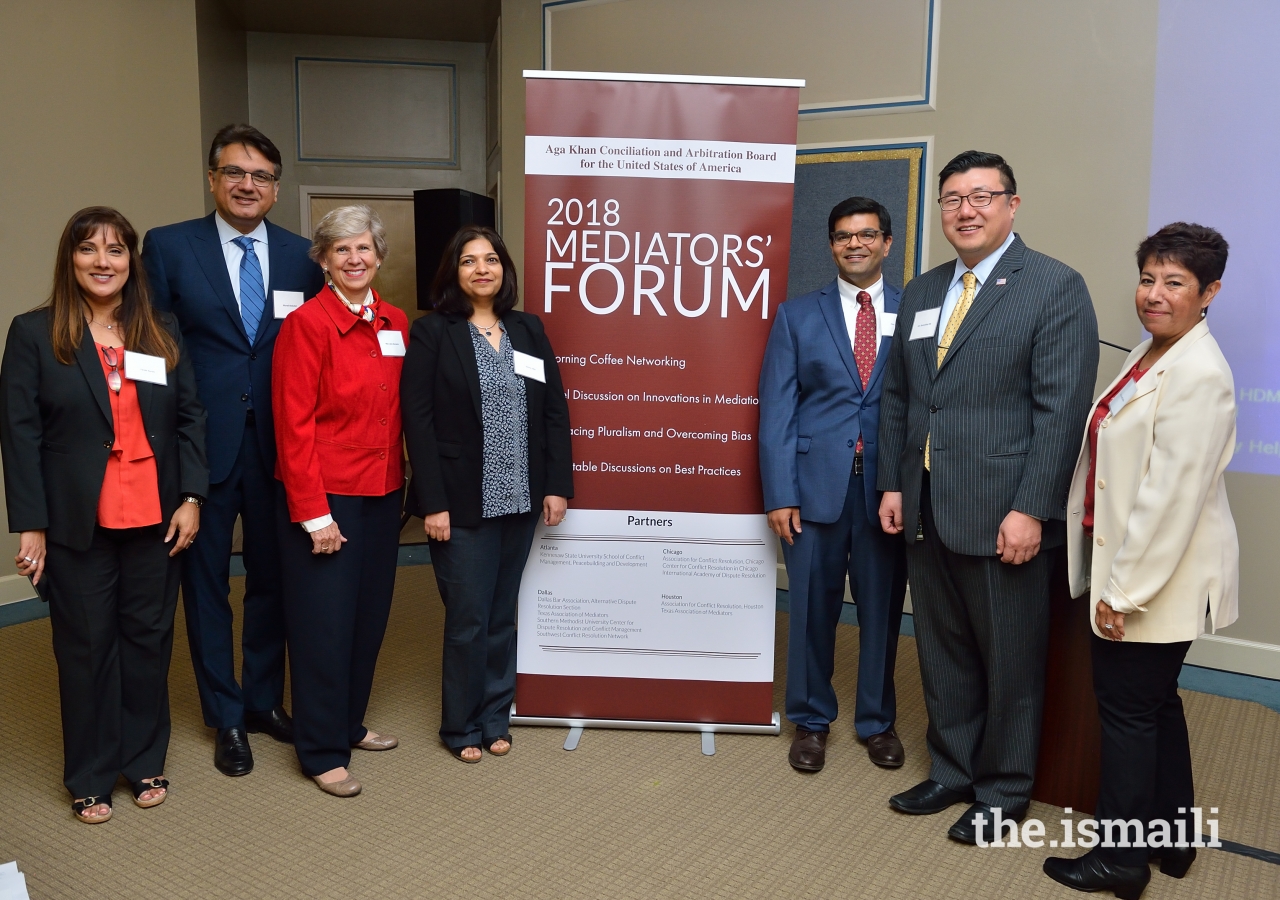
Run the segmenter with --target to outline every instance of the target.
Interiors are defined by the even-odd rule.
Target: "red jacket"
[[[284,482],[291,521],[300,522],[329,514],[326,494],[353,496],[381,496],[403,487],[404,471],[399,385],[404,356],[384,356],[376,332],[396,329],[407,345],[408,319],[403,311],[375,297],[373,325],[357,317],[328,287],[285,318],[274,346],[272,391],[277,449],[276,477]]]

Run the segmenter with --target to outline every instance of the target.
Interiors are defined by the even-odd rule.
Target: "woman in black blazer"
[[[151,309],[135,231],[118,211],[92,206],[75,214],[63,232],[56,259],[53,291],[46,305],[12,320],[0,370],[0,442],[10,531],[21,533],[17,566],[48,602],[59,677],[64,746],[64,778],[77,819],[92,824],[110,819],[112,787],[122,773],[131,784],[135,803],[145,809],[165,801],[168,783],[163,774],[170,730],[167,681],[180,569],[177,555],[194,540],[209,479],[205,455],[205,412],[198,399],[193,370],[174,324]]]
[[[558,525],[573,494],[568,411],[555,356],[538,317],[514,309],[518,296],[515,269],[501,238],[490,228],[467,225],[454,236],[444,253],[431,290],[434,312],[413,323],[401,383],[402,416],[413,475],[406,510],[423,518],[439,589],[446,607],[441,738],[456,758],[471,764],[482,760],[481,745],[498,757],[510,751],[509,712],[514,696],[516,655],[515,624],[520,581],[539,515],[548,526]]]

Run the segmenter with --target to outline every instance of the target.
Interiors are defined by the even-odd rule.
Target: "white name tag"
[[[1136,392],[1137,382],[1131,379],[1113,398],[1109,406],[1110,414],[1114,416],[1131,400]]]
[[[894,336],[896,329],[897,314],[889,313],[884,313],[881,318],[880,322],[882,331],[881,338],[888,338]]]
[[[273,294],[274,318],[283,319],[290,313],[303,305],[305,298],[303,293],[299,291],[289,291],[275,290]]]
[[[125,376],[129,379],[135,381],[143,381],[160,385],[167,385],[167,377],[165,359],[161,357],[126,351],[125,356]]]
[[[936,332],[941,310],[941,307],[921,310],[916,313],[909,339],[913,341],[930,337]]]
[[[402,334],[399,330],[378,330],[377,335],[383,356],[392,357],[403,357],[407,353]]]
[[[535,380],[542,383],[546,382],[544,362],[541,358],[513,350],[514,358],[514,370],[518,375]]]

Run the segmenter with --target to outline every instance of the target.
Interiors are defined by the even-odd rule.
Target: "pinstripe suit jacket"
[[[940,368],[936,364],[936,329],[926,338],[909,340],[916,312],[940,307],[955,269],[953,260],[911,281],[903,291],[897,328],[886,365],[880,420],[880,468],[877,486],[882,491],[902,491],[906,541],[915,540],[926,436],[931,435],[930,497],[940,538],[953,553],[994,556],[1000,524],[1011,509],[1046,521],[1042,547],[1060,545],[1065,538],[1066,497],[1095,378],[1098,356],[1096,316],[1083,277],[1066,265],[1029,248],[1016,236],[973,302]]]

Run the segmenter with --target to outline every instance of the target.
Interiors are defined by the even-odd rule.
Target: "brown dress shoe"
[[[796,770],[804,772],[817,772],[822,770],[825,764],[825,753],[828,732],[815,732],[797,727],[790,749],[788,757],[790,765]]]
[[[867,739],[868,755],[872,762],[881,767],[888,768],[897,768],[903,766],[905,759],[905,752],[903,746],[894,729],[892,727],[879,734],[873,735]]]

